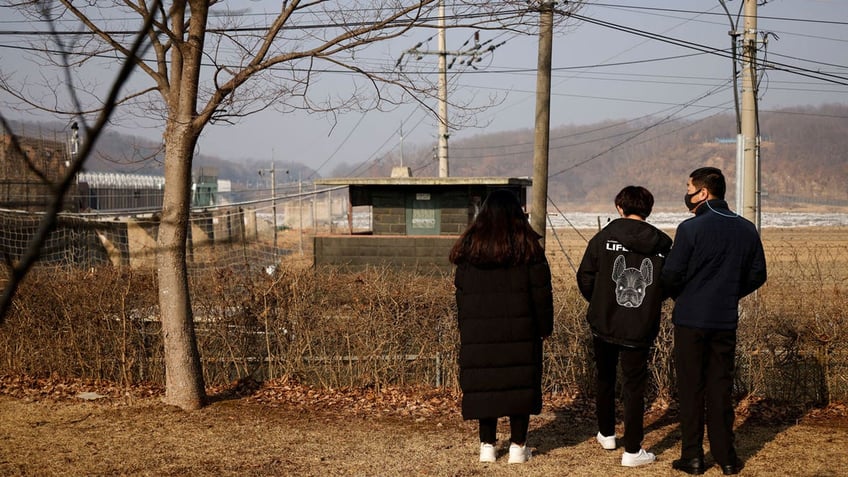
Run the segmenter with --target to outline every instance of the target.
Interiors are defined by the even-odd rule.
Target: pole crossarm
[[[492,53],[498,48],[506,43],[505,41],[495,44],[491,44],[493,40],[488,40],[482,43],[478,43],[477,34],[475,34],[475,42],[473,46],[469,48],[458,50],[448,50],[444,51],[436,50],[422,50],[417,46],[407,50],[403,54],[398,60],[397,65],[400,68],[403,59],[403,55],[415,56],[416,60],[421,60],[425,56],[435,55],[436,56],[441,55],[453,57],[447,68],[451,69],[455,63],[460,58],[466,57],[469,59],[458,62],[461,65],[466,65],[476,69],[474,63],[482,61],[486,54]]]

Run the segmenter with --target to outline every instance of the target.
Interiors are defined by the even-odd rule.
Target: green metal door
[[[437,197],[436,195],[428,192],[418,192],[407,195],[406,218],[406,223],[407,235],[438,235],[440,231],[440,214]]]

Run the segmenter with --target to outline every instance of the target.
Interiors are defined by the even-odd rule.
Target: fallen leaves
[[[324,388],[306,384],[290,378],[281,378],[260,382],[244,377],[227,385],[208,389],[210,400],[239,399],[262,406],[280,407],[307,412],[325,412],[333,415],[363,418],[393,417],[420,422],[435,419],[461,419],[460,411],[461,393],[452,389],[423,386],[400,386]],[[119,405],[139,399],[164,397],[164,388],[154,384],[136,384],[125,386],[107,381],[64,377],[55,374],[48,377],[37,377],[26,375],[0,375],[0,394],[31,401],[49,400],[56,401],[73,401],[112,405]],[[737,418],[740,422],[749,420],[769,424],[797,422],[801,420],[811,424],[822,423],[832,426],[848,426],[848,404],[833,403],[821,408],[806,408],[798,404],[779,402],[750,396],[741,400],[736,407]],[[594,405],[591,399],[568,394],[546,394],[544,398],[545,409],[554,411],[567,410],[572,419],[594,419]],[[650,409],[648,415],[660,414],[676,405],[662,401]]]
[[[48,377],[37,377],[26,375],[0,375],[0,394],[12,396],[16,398],[34,401],[41,400],[53,400],[57,401],[76,400],[84,400],[95,394],[101,397],[96,401],[109,401],[130,398],[137,399],[162,395],[164,390],[159,386],[148,384],[125,386],[107,381],[77,378],[68,378],[54,374]]]
[[[407,418],[428,418],[459,414],[459,394],[447,389],[416,386],[385,386],[378,389],[373,387],[328,389],[318,388],[288,379],[278,379],[266,382],[248,399],[255,402],[275,406],[285,405],[305,409],[319,409],[349,416],[395,416]]]

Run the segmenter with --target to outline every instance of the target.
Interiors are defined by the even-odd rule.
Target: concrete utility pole
[[[530,222],[535,231],[542,236],[541,240],[543,247],[545,242],[547,215],[547,201],[550,125],[551,70],[552,60],[553,26],[553,4],[551,0],[546,0],[541,3],[536,98],[533,175],[531,213]]]
[[[741,192],[741,200],[738,200],[741,215],[755,224],[759,230],[761,225],[760,192],[759,142],[760,140],[758,128],[756,55],[757,51],[757,0],[745,0],[744,11],[744,28],[742,52],[743,56],[741,126],[742,134],[741,141],[742,163],[738,164],[737,181],[742,186],[736,189]]]
[[[449,177],[448,142],[449,135],[448,124],[447,101],[447,64],[445,12],[444,0],[439,1],[438,57],[439,77],[438,91],[439,93],[439,127],[438,148],[439,170],[439,177]]]
[[[270,169],[262,169],[257,172],[262,177],[266,172],[270,174],[271,188],[272,217],[273,235],[274,264],[276,265],[278,253],[277,254],[278,236],[277,209],[276,204],[276,181],[275,168],[274,151],[272,147],[271,156],[271,165]]]
[[[448,140],[450,136],[448,114],[447,69],[451,68],[458,57],[467,57],[459,63],[465,64],[475,69],[473,63],[480,61],[483,55],[491,53],[506,42],[492,45],[490,40],[478,44],[479,35],[475,33],[473,46],[459,51],[447,51],[446,46],[446,17],[444,0],[440,0],[438,8],[438,51],[428,51],[420,49],[424,42],[420,42],[412,48],[405,51],[397,61],[396,67],[402,68],[404,55],[414,55],[418,61],[426,55],[438,55],[438,94],[439,100],[438,113],[439,129],[436,156],[439,161],[439,177],[449,177]],[[446,63],[449,55],[454,57],[450,64]],[[470,40],[463,44],[464,49]]]
[[[273,148],[272,151],[272,158],[270,171],[272,202],[273,224],[273,239],[274,243],[273,247],[274,251],[274,265],[277,265],[278,230],[277,216],[276,185],[275,164],[273,156]]]
[[[304,255],[303,230],[303,190],[302,175],[302,171],[298,171],[298,197],[299,219],[299,249],[300,255]]]

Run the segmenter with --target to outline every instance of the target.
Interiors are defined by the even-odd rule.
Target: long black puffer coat
[[[459,356],[460,386],[463,392],[462,413],[464,419],[496,418],[501,416],[539,414],[542,406],[542,339],[553,332],[553,313],[551,275],[547,261],[534,264],[488,268],[463,263],[457,266],[455,280],[461,348]]]

